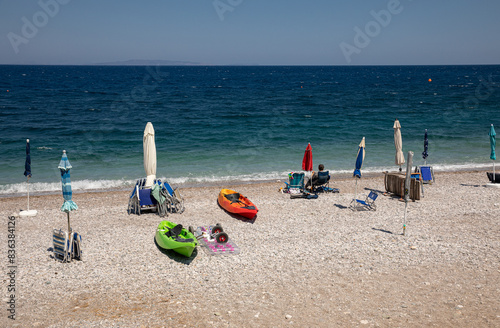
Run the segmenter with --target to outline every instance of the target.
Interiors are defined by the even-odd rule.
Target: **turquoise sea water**
[[[28,137],[31,142],[32,174],[29,187],[36,192],[60,191],[60,176],[57,167],[64,148],[73,167],[71,174],[74,190],[128,187],[137,179],[144,176],[142,141],[143,131],[148,121],[152,122],[156,133],[157,161],[157,176],[166,178],[174,185],[201,185],[213,182],[254,181],[285,179],[289,171],[300,171],[303,154],[308,142],[312,144],[314,167],[321,163],[336,175],[352,173],[358,145],[362,138],[366,137],[366,154],[363,173],[397,169],[394,159],[393,121],[398,118],[402,126],[403,152],[414,151],[414,164],[423,164],[422,158],[424,129],[429,129],[429,163],[439,170],[491,167],[488,132],[491,123],[500,126],[500,66],[398,66],[328,67],[194,66],[129,67],[97,66],[0,66],[0,195],[18,194],[26,190],[24,173],[25,143]]]

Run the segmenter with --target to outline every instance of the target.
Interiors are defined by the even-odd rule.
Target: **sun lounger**
[[[418,172],[420,172],[422,176],[422,182],[426,184],[431,184],[435,181],[434,174],[432,166],[419,166],[418,168]]]
[[[148,210],[155,211],[157,210],[157,201],[151,195],[151,188],[145,188],[145,179],[139,179],[133,189],[129,198],[128,211],[129,214],[133,213],[140,215],[144,211]]]

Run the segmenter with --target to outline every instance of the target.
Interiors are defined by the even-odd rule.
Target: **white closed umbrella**
[[[402,144],[401,127],[400,122],[396,119],[393,126],[394,130],[394,142],[396,150],[395,163],[395,164],[399,166],[399,170],[401,171],[401,165],[405,163],[404,155],[402,149]]]
[[[143,140],[144,162],[144,167],[146,175],[146,182],[145,187],[151,187],[156,179],[156,174],[157,162],[155,140],[155,134],[153,126],[151,122],[148,122],[145,128],[144,133]]]

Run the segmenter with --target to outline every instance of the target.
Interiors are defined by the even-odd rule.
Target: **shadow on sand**
[[[194,249],[193,253],[192,253],[191,257],[188,258],[184,256],[179,254],[172,250],[166,249],[161,248],[157,243],[155,238],[154,237],[154,242],[159,251],[167,256],[174,261],[188,265],[196,258],[198,251],[198,247]]]
[[[462,183],[459,185],[467,187],[474,187],[478,188],[480,187],[484,187],[484,185],[467,184]]]
[[[232,217],[238,220],[252,224],[254,223],[258,216],[258,212],[253,219],[249,219],[245,217],[229,212],[220,205],[218,201],[216,201],[218,206],[226,213]]]
[[[372,228],[372,230],[383,232],[383,233],[394,234],[393,232],[387,230],[375,228]]]

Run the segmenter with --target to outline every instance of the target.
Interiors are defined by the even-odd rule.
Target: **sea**
[[[395,163],[394,119],[400,120],[404,154],[413,151],[413,165],[423,165],[424,132],[428,132],[429,155],[425,162],[438,171],[491,169],[489,132],[491,124],[500,126],[500,65],[458,66],[26,66],[0,65],[0,197],[25,195],[28,184],[24,175],[26,139],[30,139],[32,176],[29,180],[30,194],[60,193],[61,183],[58,165],[64,149],[72,166],[71,175],[73,191],[103,191],[132,188],[136,180],[145,176],[143,161],[143,132],[148,121],[154,125],[157,156],[157,176],[179,187],[248,183],[282,180],[286,182],[288,173],[300,171],[305,149],[311,143],[314,169],[321,163],[336,177],[352,177],[359,143],[365,136],[366,152],[362,173],[366,175],[400,169]]]

